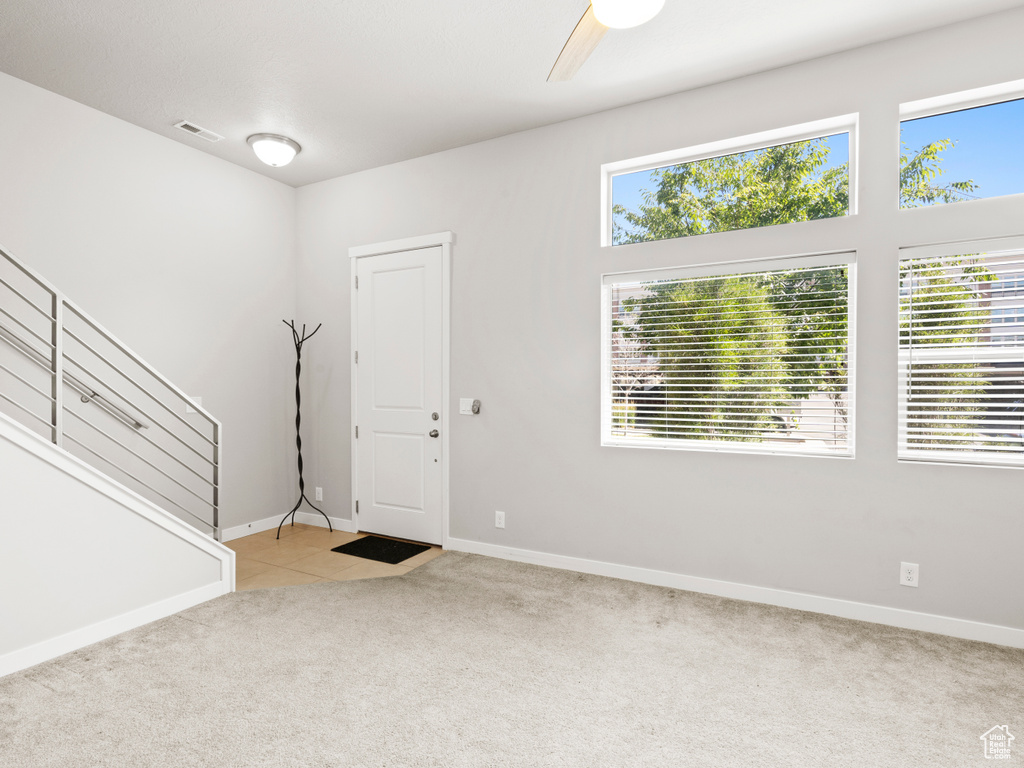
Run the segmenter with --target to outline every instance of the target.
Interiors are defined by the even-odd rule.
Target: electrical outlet
[[[505,529],[505,513],[502,511],[495,511],[495,527],[501,529]]]
[[[902,562],[900,568],[900,584],[904,586],[915,587],[919,586],[919,564]]]
[[[322,487],[315,487],[315,501],[323,501],[323,491]]]

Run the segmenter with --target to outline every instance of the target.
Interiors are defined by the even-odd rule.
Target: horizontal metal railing
[[[219,505],[220,501],[221,423],[39,275],[10,254],[0,250],[0,411],[42,434],[58,446],[77,456],[165,509],[220,539]]]
[[[144,429],[150,427],[147,423],[119,407],[109,398],[100,392],[97,387],[85,383],[71,373],[64,371],[64,382],[79,394],[83,403],[92,401],[126,425],[136,429]],[[50,357],[40,352],[0,322],[0,340],[17,350],[38,366],[48,370],[51,364]],[[0,364],[0,368],[30,386],[33,386],[15,372]]]

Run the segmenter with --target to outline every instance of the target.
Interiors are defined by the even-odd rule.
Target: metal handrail
[[[208,464],[213,464],[213,460],[209,459],[193,446],[181,437],[162,425],[158,425],[167,435]],[[64,360],[71,362],[81,371],[86,374],[95,378],[99,378],[96,374],[75,359],[65,354]],[[121,396],[123,401],[138,412],[154,418],[145,409],[125,396]],[[204,436],[200,435],[204,440],[212,445],[212,441]],[[137,388],[142,386],[136,384]]]
[[[82,403],[100,401],[95,404],[123,423],[135,429],[147,429],[150,425],[121,408],[112,402],[95,388],[88,386],[77,377],[65,370],[63,373],[64,383],[80,394]],[[51,363],[49,358],[24,341],[4,325],[0,323],[0,339],[19,351],[39,366],[49,370]],[[10,370],[5,368],[10,373],[37,391],[39,390]]]
[[[145,392],[145,388],[126,373],[109,361],[104,358],[97,350],[82,339],[72,331],[65,329],[65,333],[102,360],[112,369],[133,385]],[[212,441],[172,410],[165,404],[154,398],[154,402],[189,429],[201,438],[212,445]],[[85,369],[82,365],[65,352],[64,358],[73,363],[79,367]]]
[[[0,315],[12,321],[13,325],[0,324],[0,340],[49,373],[49,393],[0,363],[0,369],[50,402],[48,420],[7,393],[0,392],[0,398],[48,427],[51,441],[60,448],[68,440],[203,525],[211,528],[215,539],[220,540],[219,502],[220,498],[221,423],[72,302],[43,277],[0,247],[0,263],[6,261],[45,293],[46,310],[42,307],[43,299],[33,300],[12,283],[0,276],[0,285],[49,323],[49,340],[5,308],[0,307]],[[133,467],[144,465],[157,473],[162,487],[167,480],[212,510],[212,519],[204,519],[122,466],[113,455],[106,455],[64,431],[64,413],[68,413],[128,454]],[[83,403],[92,403],[130,429],[134,435],[161,453],[146,458],[134,447],[98,426],[82,414],[64,407],[64,386],[78,393]],[[103,370],[112,370],[125,380],[116,385],[87,368],[65,352],[65,341],[70,339],[104,364]],[[206,476],[141,431],[157,426],[161,442],[168,436],[200,458]],[[168,393],[205,421],[212,438],[185,419],[165,402]],[[201,481],[206,491],[196,491],[168,472],[177,470],[169,464],[157,465],[165,457]],[[85,341],[82,336],[66,326],[65,313],[81,321],[98,336],[103,345]],[[156,416],[135,404],[123,389],[126,385],[171,416]],[[121,361],[125,357],[132,363],[131,371],[141,371],[143,375],[130,375]],[[153,385],[142,384],[153,379],[163,396],[157,396]],[[198,451],[196,436],[203,442],[204,452]],[[116,363],[109,351],[100,351],[99,346],[118,355]],[[94,386],[89,379],[104,383]],[[78,375],[66,369],[69,365]]]

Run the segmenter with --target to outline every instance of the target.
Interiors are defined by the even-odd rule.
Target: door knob
[[[429,432],[429,436],[433,438],[437,438],[439,435],[439,431],[436,429],[434,429]]]

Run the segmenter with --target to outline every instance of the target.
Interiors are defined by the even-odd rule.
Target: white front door
[[[442,305],[443,255],[441,246],[357,258],[356,319],[356,478],[359,530],[435,544],[442,544],[443,512],[443,418]]]

